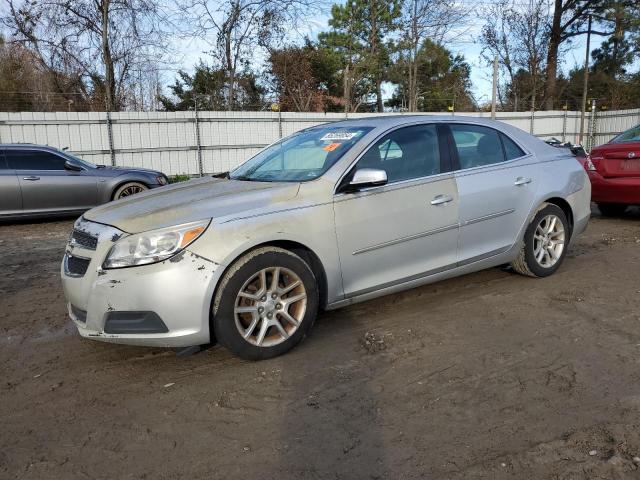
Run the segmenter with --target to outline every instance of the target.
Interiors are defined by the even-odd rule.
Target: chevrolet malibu
[[[269,146],[231,172],[145,192],[92,209],[76,222],[62,263],[62,278],[70,316],[83,337],[109,342],[148,346],[189,347],[218,342],[245,359],[264,359],[285,353],[310,332],[319,309],[334,309],[417,286],[503,264],[528,277],[547,277],[559,268],[573,239],[586,228],[590,213],[590,183],[585,171],[572,155],[552,147],[515,127],[492,121],[462,117],[392,116],[339,122],[305,129]]]

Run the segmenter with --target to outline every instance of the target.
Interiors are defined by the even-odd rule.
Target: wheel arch
[[[134,179],[128,178],[120,180],[116,183],[110,187],[109,197],[110,201],[115,200],[115,195],[118,189],[124,185],[128,183],[139,183],[144,185],[148,189],[150,189],[150,184],[147,179],[137,179],[139,178]]]
[[[573,231],[574,225],[574,214],[571,205],[564,198],[560,197],[552,197],[546,200],[540,205],[544,205],[544,203],[553,204],[559,207],[564,213],[568,221],[570,230],[570,235]]]
[[[227,263],[219,278],[223,278],[227,272],[239,259],[255,250],[266,247],[277,247],[291,252],[299,256],[308,264],[312,271],[318,282],[319,298],[319,308],[322,310],[326,307],[328,291],[328,282],[325,269],[318,255],[310,248],[304,244],[293,240],[284,240],[280,239],[261,242],[243,250],[235,255],[232,260]],[[213,307],[216,296],[220,287],[220,281],[215,285],[211,299],[211,304],[209,309],[210,321],[210,331],[212,339],[216,337],[213,328]]]

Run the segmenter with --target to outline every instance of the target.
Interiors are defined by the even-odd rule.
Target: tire
[[[138,182],[127,182],[118,187],[115,191],[113,195],[113,200],[121,199],[140,192],[148,190],[148,188],[145,184]]]
[[[520,274],[533,277],[546,277],[554,273],[561,265],[565,257],[570,238],[570,228],[565,213],[557,206],[553,204],[544,204],[536,213],[526,230],[524,238],[524,243],[515,261],[511,263],[512,268]],[[553,231],[547,234],[544,229],[551,224],[547,223],[551,217],[557,219],[553,225]],[[542,260],[538,259],[542,253]],[[561,222],[561,227],[556,223]],[[558,233],[561,228],[562,234]]]
[[[248,253],[236,261],[223,276],[214,298],[212,328],[216,339],[236,356],[249,360],[259,360],[271,358],[284,354],[304,339],[314,324],[317,314],[319,302],[319,292],[316,279],[309,265],[297,255],[287,250],[276,247],[262,247]],[[273,282],[276,272],[279,280],[277,289],[273,289]],[[284,315],[285,313],[296,322],[289,321]],[[297,281],[299,284],[286,293]],[[306,297],[295,300],[303,295]]]
[[[627,208],[627,205],[623,204],[599,203],[597,205],[599,210],[603,216],[611,217],[622,216],[625,212]]]

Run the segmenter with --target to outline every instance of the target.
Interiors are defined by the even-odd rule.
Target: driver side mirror
[[[355,171],[352,180],[346,185],[346,191],[350,192],[354,192],[365,188],[384,185],[386,184],[388,180],[386,171],[381,169],[362,168]]]
[[[64,168],[67,170],[72,171],[81,171],[84,169],[68,160],[66,160],[64,164]]]

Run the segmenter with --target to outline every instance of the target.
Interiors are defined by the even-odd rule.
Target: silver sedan
[[[114,167],[93,164],[60,150],[51,147],[31,144],[0,144],[0,220],[78,214],[95,206],[167,184],[169,179],[161,172],[138,168]]]
[[[156,346],[187,347],[217,341],[245,359],[263,359],[283,354],[303,339],[311,329],[319,309],[333,309],[432,282],[508,263],[516,272],[533,277],[546,277],[558,270],[573,239],[585,229],[590,215],[590,184],[584,169],[573,157],[516,128],[497,122],[464,117],[392,116],[347,121],[308,128],[271,145],[228,174],[199,179],[142,194],[90,210],[77,221],[62,264],[62,277],[70,315],[82,336],[109,342]]]

